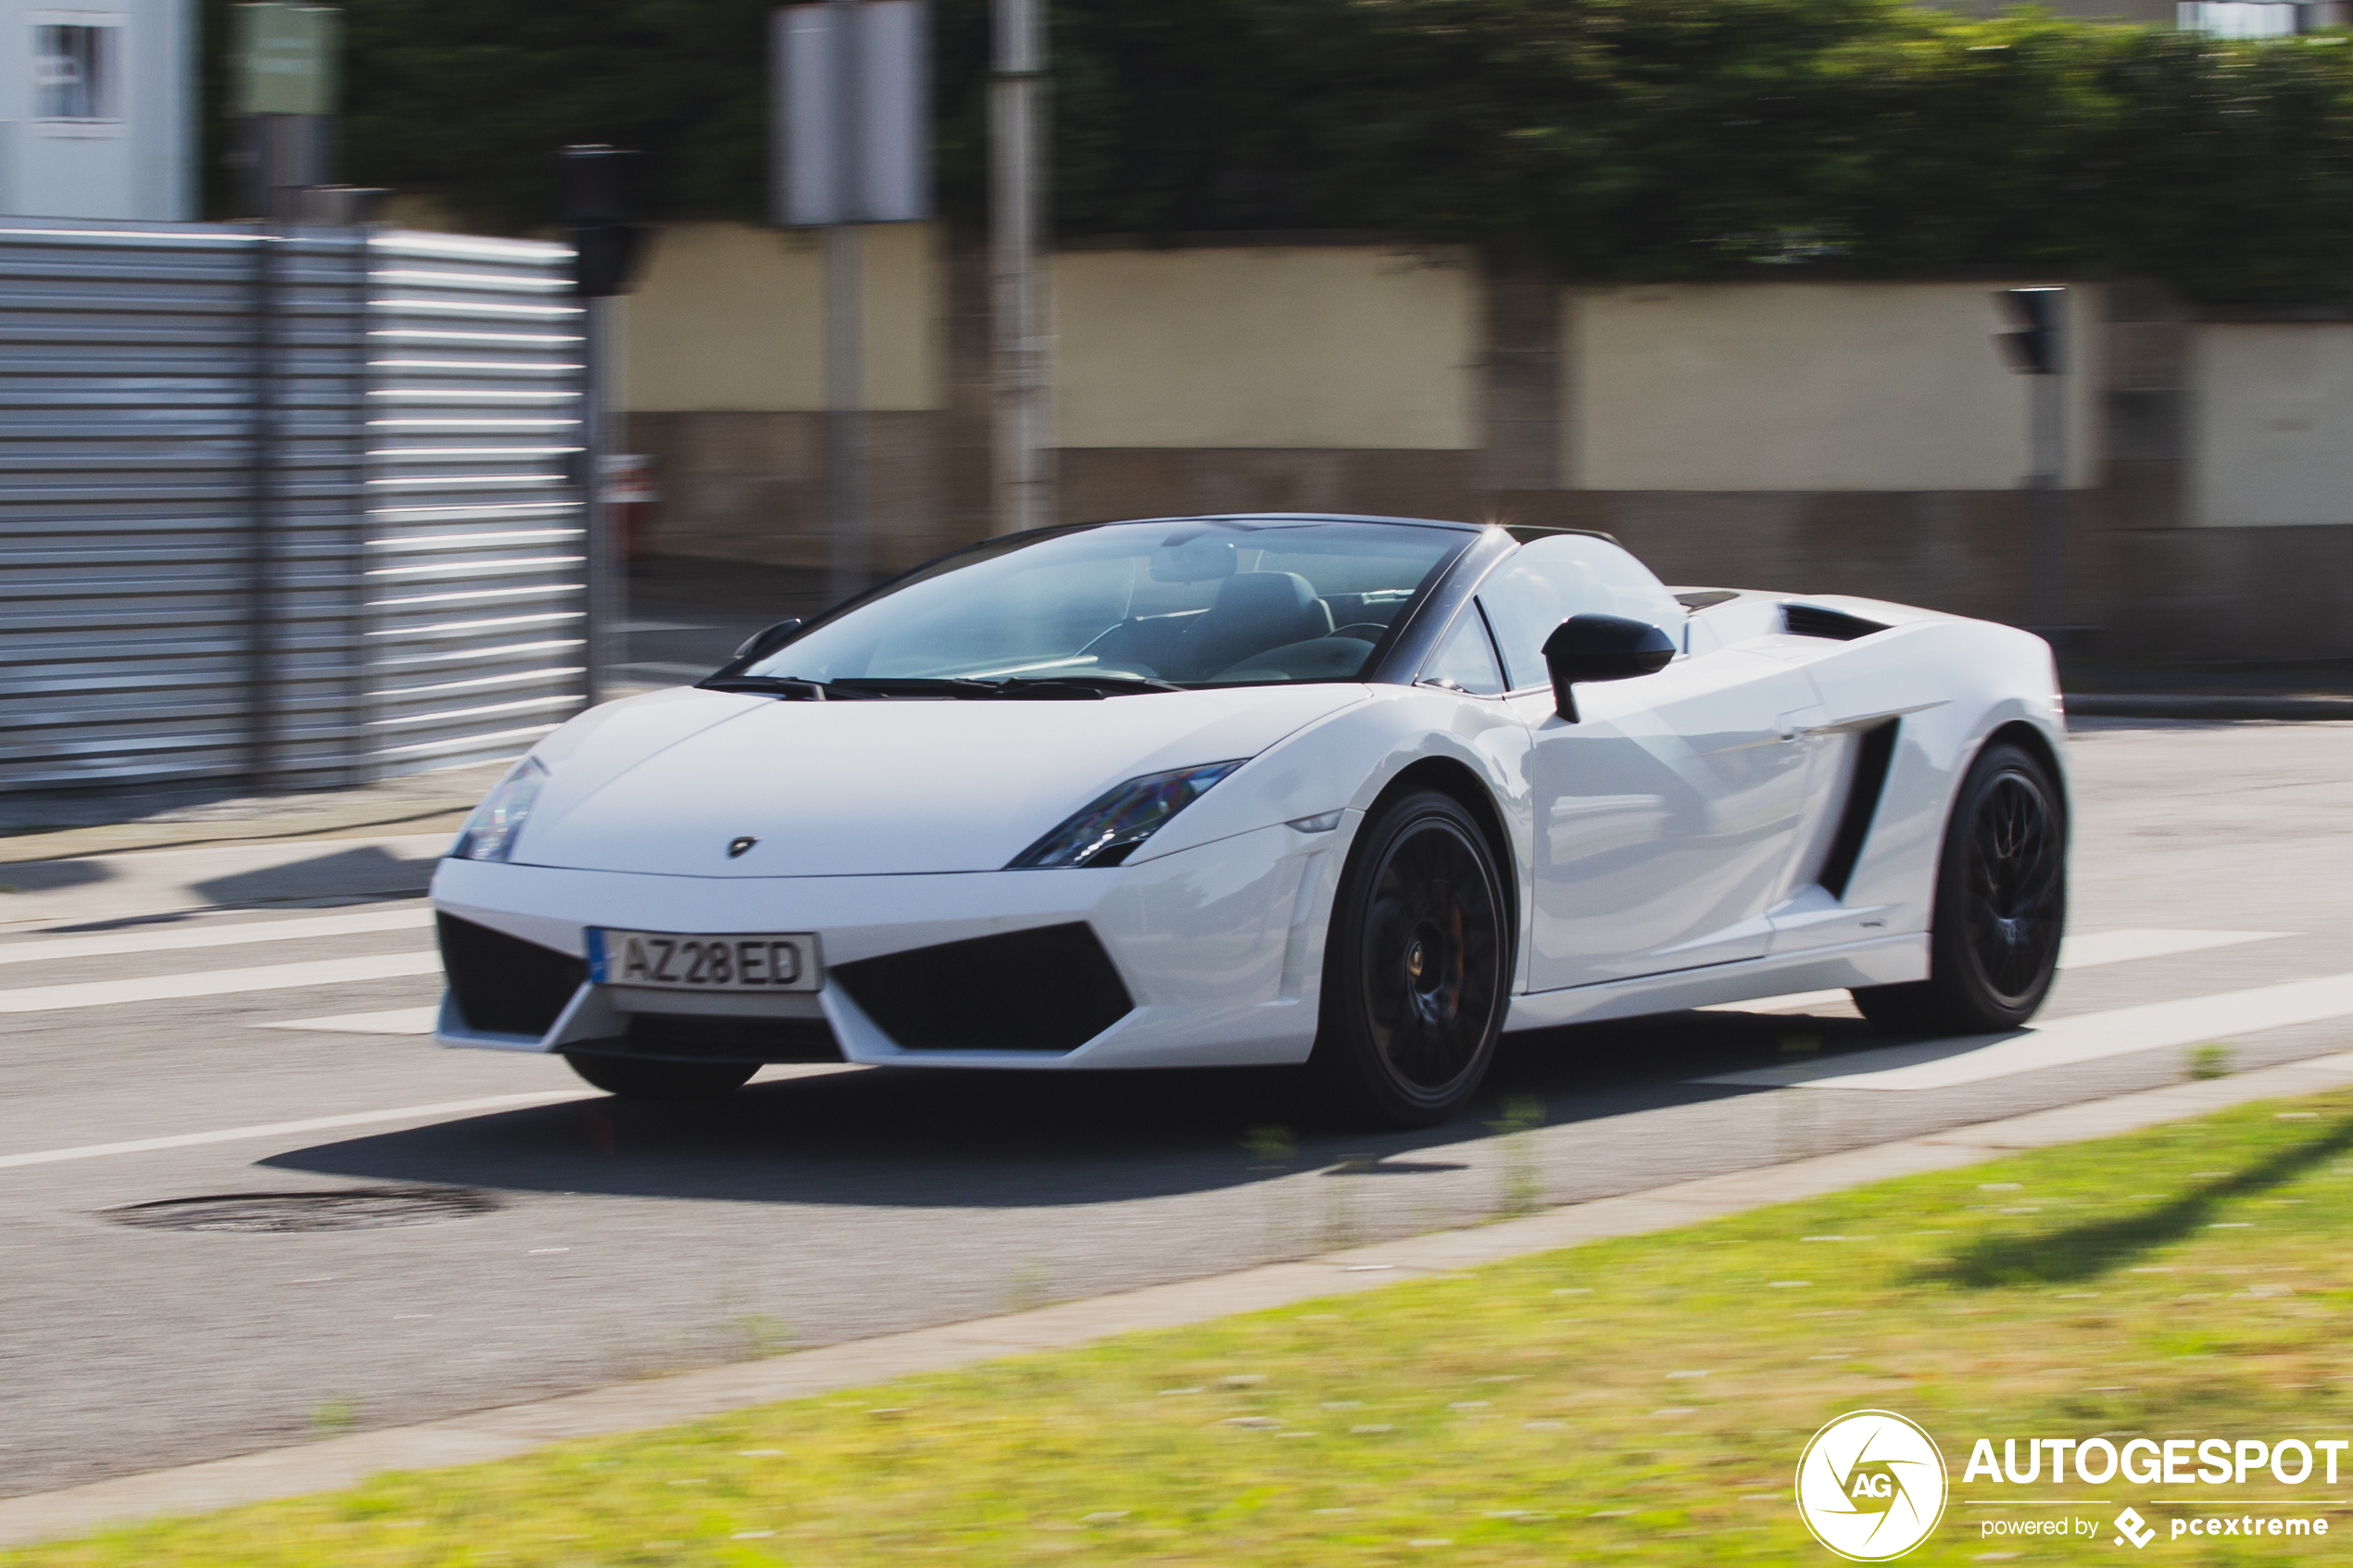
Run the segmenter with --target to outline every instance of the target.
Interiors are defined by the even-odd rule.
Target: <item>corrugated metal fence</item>
[[[331,784],[513,754],[583,702],[583,330],[563,246],[441,235],[218,225],[48,224],[18,220],[0,229],[0,791],[219,777],[277,789]]]

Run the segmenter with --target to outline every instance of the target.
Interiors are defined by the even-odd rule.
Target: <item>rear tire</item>
[[[1963,780],[1941,849],[1931,920],[1931,978],[1914,984],[1854,989],[1851,995],[1867,1020],[1892,1032],[1942,1035],[1999,1032],[2020,1027],[2041,1008],[2054,978],[2065,921],[2067,826],[2063,798],[2049,768],[2036,754],[2012,742],[1997,742],[1982,750]]]
[[[566,1060],[579,1076],[598,1088],[623,1098],[653,1100],[687,1100],[715,1098],[736,1091],[759,1071],[760,1062],[673,1061],[581,1052],[566,1053]]]
[[[1318,1034],[1307,1071],[1316,1110],[1330,1120],[1365,1127],[1416,1127],[1442,1123],[1475,1094],[1486,1075],[1504,1018],[1511,960],[1503,885],[1480,827],[1456,800],[1435,791],[1417,791],[1391,803],[1367,822],[1353,847],[1337,897],[1326,952]]]

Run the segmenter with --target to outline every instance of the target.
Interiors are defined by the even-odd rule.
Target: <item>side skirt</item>
[[[1929,971],[1929,935],[1921,933],[1871,938],[1835,947],[1601,984],[1515,996],[1505,1024],[1505,1033],[1671,1011],[1801,991],[1895,984],[1925,979]]]

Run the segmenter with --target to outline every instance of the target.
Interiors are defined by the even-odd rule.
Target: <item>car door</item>
[[[1685,611],[1629,554],[1601,538],[1558,534],[1525,546],[1483,583],[1478,596],[1504,656],[1516,709],[1530,730],[1528,772],[1534,853],[1529,986],[1543,991],[1764,956],[1771,931],[1768,911],[1786,889],[1808,797],[1811,746],[1804,732],[1823,711],[1804,669],[1735,647],[1681,656],[1652,676],[1578,686],[1579,722],[1559,718],[1541,651],[1544,638],[1568,616],[1593,611],[1649,620],[1688,646]]]

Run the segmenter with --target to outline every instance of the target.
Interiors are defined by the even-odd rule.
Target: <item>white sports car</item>
[[[1047,1071],[1296,1063],[1331,1114],[1379,1125],[1442,1120],[1477,1091],[1501,1033],[1843,986],[1875,1022],[1920,1033],[2006,1029],[2033,1014],[2050,984],[2063,928],[2067,821],[2062,709],[2049,647],[2024,631],[1863,598],[1667,587],[1604,534],[1359,517],[1265,514],[1068,526],[994,540],[937,560],[823,615],[770,628],[707,681],[594,708],[543,739],[485,798],[433,880],[448,987],[437,1031],[444,1045],[563,1054],[589,1083],[624,1096],[724,1094],[772,1061]]]

